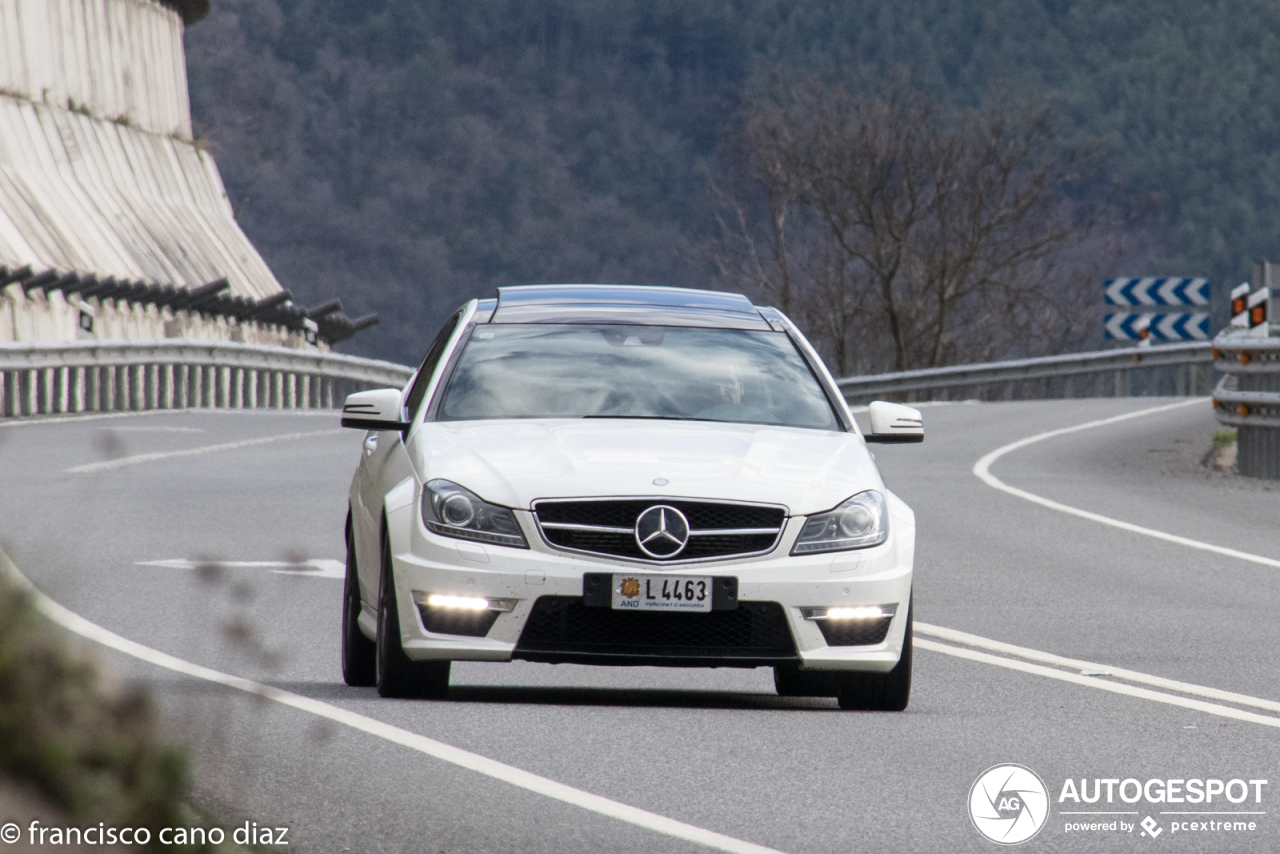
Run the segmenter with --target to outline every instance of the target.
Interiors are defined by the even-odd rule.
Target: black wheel
[[[794,697],[808,696],[819,697],[834,697],[838,695],[839,687],[839,674],[830,672],[814,671],[802,671],[796,666],[774,666],[775,688],[779,696]]]
[[[362,611],[351,517],[349,513],[347,520],[345,536],[347,553],[343,600],[341,662],[344,681],[348,686],[365,687],[376,685],[376,644],[364,636],[358,625],[358,617]]]
[[[904,711],[908,705],[911,683],[913,636],[913,600],[909,599],[908,611],[902,652],[898,664],[887,673],[852,673],[840,678],[838,701],[840,708],[848,710],[891,711]]]
[[[382,540],[382,565],[376,639],[376,685],[379,696],[386,697],[441,699],[447,695],[451,661],[414,662],[408,658],[402,647],[396,593],[392,575],[392,564],[387,533],[384,529]]]

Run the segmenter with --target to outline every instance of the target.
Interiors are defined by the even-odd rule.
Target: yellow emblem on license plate
[[[639,579],[627,577],[622,580],[620,588],[620,595],[626,598],[634,598],[638,596],[640,591],[640,584]]]

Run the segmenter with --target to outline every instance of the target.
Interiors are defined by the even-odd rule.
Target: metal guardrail
[[[1215,414],[1221,423],[1236,427],[1238,432],[1237,467],[1242,475],[1280,480],[1280,338],[1252,338],[1240,333],[1231,332],[1220,335],[1213,342],[1214,368],[1225,375],[1213,391]]]
[[[907,401],[975,398],[993,400],[1162,395],[1192,396],[1207,393],[1210,385],[1211,347],[1210,342],[1194,342],[944,367],[838,379],[837,383],[850,403],[862,403],[874,398],[895,397]]]
[[[348,393],[374,387],[404,386],[414,369],[388,362],[324,352],[228,342],[175,339],[147,341],[27,342],[0,344],[0,418],[62,413],[111,412],[199,408],[335,408]]]

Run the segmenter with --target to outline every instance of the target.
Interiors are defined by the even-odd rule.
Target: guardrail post
[[[1215,414],[1220,422],[1237,428],[1237,469],[1241,475],[1280,480],[1280,337],[1255,337],[1232,329],[1219,335],[1213,342],[1216,368],[1226,374],[1213,391]]]

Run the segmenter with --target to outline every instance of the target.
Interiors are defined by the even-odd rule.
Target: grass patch
[[[1234,430],[1215,432],[1213,439],[1213,446],[1214,450],[1219,450],[1237,442],[1238,432]]]

